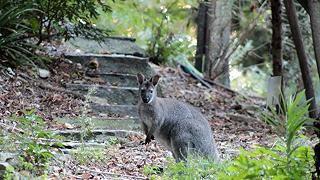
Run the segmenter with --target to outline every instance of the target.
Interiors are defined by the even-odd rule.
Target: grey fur
[[[150,142],[153,137],[172,152],[176,161],[186,160],[187,154],[190,152],[215,160],[219,160],[217,149],[209,123],[201,113],[195,108],[187,104],[174,99],[157,97],[156,87],[160,77],[158,74],[147,81],[142,74],[138,74],[137,77],[139,84],[139,90],[140,98],[138,108],[141,124],[144,131],[147,136],[146,139],[146,143]]]

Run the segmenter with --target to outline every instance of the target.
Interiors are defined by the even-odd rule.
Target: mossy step
[[[136,75],[129,74],[117,73],[97,73],[96,75],[100,77],[102,79],[108,84],[113,86],[128,87],[137,87],[138,85],[136,78]]]
[[[91,117],[78,117],[74,118],[60,118],[56,120],[61,123],[66,123],[70,124],[75,127],[78,127],[84,124],[84,118],[89,119],[90,119],[92,123],[93,129],[97,129],[116,130],[125,130],[136,131],[140,131],[140,124],[138,123],[138,119],[132,118],[125,119],[123,118],[114,118],[106,119],[94,117],[90,118]]]
[[[98,103],[94,103],[94,102],[90,104],[90,106],[94,114],[98,114],[102,113],[105,114],[116,115],[120,117],[125,117],[136,118],[138,117],[137,106],[135,105],[110,105]]]
[[[132,74],[143,73],[149,75],[154,74],[153,70],[148,63],[148,59],[134,56],[120,55],[115,55],[93,54],[84,54],[78,55],[70,54],[66,54],[65,57],[66,58],[76,63],[78,63],[82,64],[85,68],[89,68],[88,64],[92,59],[96,59],[99,65],[99,72],[112,73]]]
[[[84,94],[88,94],[89,90],[95,88],[97,89],[90,95],[93,96],[99,97],[105,99],[106,103],[110,104],[125,105],[136,105],[138,102],[138,88],[134,87],[125,87],[111,86],[101,85],[81,84],[77,84],[67,83],[66,85],[65,83],[66,90],[67,89],[78,92]]]
[[[136,44],[134,38],[120,37],[109,37],[99,42],[94,40],[85,39],[80,37],[75,37],[77,38],[73,38],[66,42],[66,46],[70,47],[72,49],[78,49],[83,53],[94,53],[107,54],[105,53],[114,54],[123,54],[141,56],[145,56],[145,51]]]
[[[110,130],[100,129],[96,129],[91,131],[90,132],[87,136],[85,136],[83,140],[84,140],[87,142],[106,142],[110,140],[110,137],[129,138],[127,137],[135,135],[138,136],[142,136],[142,134],[141,132],[125,130]],[[81,138],[83,131],[81,130],[63,130],[61,131],[55,131],[55,134],[58,135],[62,136],[69,141],[80,141],[83,139]]]

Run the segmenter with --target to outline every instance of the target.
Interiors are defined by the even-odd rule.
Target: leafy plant
[[[187,59],[193,55],[195,51],[195,44],[191,37],[193,36],[195,31],[193,24],[194,10],[198,2],[193,0],[169,0],[165,1],[149,0],[135,0],[123,2],[119,1],[112,4],[113,12],[105,14],[106,18],[104,17],[98,18],[97,25],[99,27],[104,28],[106,23],[113,30],[112,34],[120,36],[132,36],[137,38],[137,43],[145,49],[151,61],[157,64],[172,63],[171,61],[175,61],[174,57],[178,55],[182,55],[187,57]]]
[[[5,180],[9,180],[13,179],[14,175],[14,168],[10,165],[9,164],[6,168],[6,169],[3,175],[3,179]]]
[[[271,111],[270,113],[263,113],[264,120],[270,124],[277,134],[280,141],[273,147],[269,148],[263,147],[259,147],[249,151],[241,150],[239,157],[236,158],[224,172],[219,173],[219,178],[228,178],[233,179],[237,178],[244,179],[298,179],[304,178],[311,179],[314,168],[313,151],[308,144],[303,144],[303,142],[307,142],[307,138],[301,135],[301,130],[303,129],[303,125],[311,121],[306,115],[308,113],[309,101],[302,101],[304,91],[297,93],[296,97],[291,96],[285,103],[281,113],[276,112],[275,108],[270,107]]]
[[[100,14],[98,10],[100,9],[103,12],[108,12],[112,9],[104,1],[94,0],[29,0],[25,1],[19,0],[11,0],[7,2],[12,8],[16,5],[23,5],[27,3],[33,8],[38,10],[27,13],[25,19],[25,23],[29,28],[28,32],[30,37],[38,37],[38,45],[44,40],[49,40],[53,37],[60,38],[64,38],[67,40],[74,36],[82,36],[95,39],[100,39],[106,36],[108,32],[108,30],[97,29],[94,25],[94,21]]]
[[[44,120],[39,116],[34,113],[34,111],[27,111],[21,112],[21,116],[14,116],[10,119],[16,124],[15,127],[20,132],[8,134],[7,136],[11,136],[11,140],[15,143],[18,142],[17,146],[14,147],[17,149],[9,149],[12,151],[17,151],[19,155],[19,159],[20,163],[17,168],[19,169],[28,170],[37,176],[39,175],[43,175],[48,167],[50,160],[54,157],[54,153],[59,149],[56,149],[64,146],[59,142],[60,136],[54,135],[54,133],[46,129],[46,125]]]
[[[6,1],[0,0],[0,63],[6,63],[14,66],[27,63],[35,65],[34,62],[41,63],[47,59],[35,52],[41,48],[38,45],[45,40],[50,40],[53,38],[63,39],[67,40],[76,36],[81,36],[97,40],[101,40],[108,35],[109,31],[108,29],[99,29],[95,26],[94,21],[100,14],[98,10],[105,12],[111,11],[111,7],[102,1],[98,0],[29,0],[25,1],[19,0],[12,0]]]
[[[148,176],[150,175],[157,174],[161,173],[161,168],[156,166],[145,166],[143,170],[143,173]]]
[[[12,6],[8,3],[3,3],[1,0],[0,7],[0,63],[6,63],[14,66],[20,64],[33,63],[34,60],[37,60],[37,58],[34,54],[34,50],[38,48],[30,43],[31,42],[26,41],[25,33],[30,29],[23,23],[25,19],[25,15],[31,12],[37,10],[27,7],[29,6],[22,6],[18,5],[16,6]]]
[[[219,179],[299,179],[302,177],[307,177],[311,178],[313,168],[313,152],[311,148],[304,146],[297,148],[295,152],[292,155],[293,159],[288,162],[285,158],[285,154],[286,148],[279,144],[274,148],[269,149],[264,147],[257,147],[251,151],[247,151],[242,149],[240,150],[240,154],[237,158],[230,162],[228,167],[223,171],[218,174]]]
[[[117,137],[110,137],[108,140],[108,144],[110,145],[114,145],[119,143],[119,141]]]
[[[296,142],[300,132],[304,125],[308,122],[314,121],[306,116],[307,112],[308,114],[309,104],[310,100],[306,101],[301,101],[304,97],[304,91],[300,91],[295,97],[291,96],[287,101],[283,100],[284,104],[282,110],[281,108],[281,113],[277,113],[275,107],[270,107],[271,113],[263,113],[263,119],[272,126],[275,131],[280,139],[285,143],[286,151],[287,161],[289,161],[293,152],[302,145]]]
[[[39,39],[39,43],[45,38],[49,39],[53,35],[63,37],[66,39],[68,39],[72,37],[81,35],[90,38],[97,39],[105,37],[107,35],[107,31],[95,28],[93,20],[97,18],[99,15],[98,9],[100,8],[103,12],[108,12],[112,10],[104,1],[96,0],[32,0],[36,7],[41,10],[41,13],[38,13],[29,20],[33,23],[33,27],[37,30]]]
[[[80,164],[97,163],[105,161],[107,158],[105,151],[104,153],[105,149],[104,148],[92,147],[81,147],[77,149],[72,151],[71,153]]]
[[[82,112],[79,117],[81,122],[81,132],[80,136],[82,145],[84,146],[84,140],[91,137],[92,136],[92,132],[93,128],[94,125],[92,121],[92,117],[88,116],[88,111],[90,111],[90,103],[92,100],[92,93],[93,95],[96,91],[96,87],[94,87],[89,89],[87,94],[85,96],[85,100],[83,104],[82,111],[80,112]]]
[[[163,173],[164,174],[162,174],[158,176],[154,174],[159,174],[161,171],[159,167],[155,167],[151,166],[144,167],[144,174],[147,175],[152,175],[151,177],[154,179],[171,179],[175,180],[194,179],[215,179],[217,178],[216,174],[224,168],[224,164],[219,164],[210,160],[202,158],[198,156],[188,156],[188,158],[186,162],[180,161],[182,162],[176,163],[172,158],[168,160],[167,168],[166,166]]]

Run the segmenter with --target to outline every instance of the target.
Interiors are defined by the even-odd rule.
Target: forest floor
[[[269,126],[262,122],[259,117],[264,108],[264,99],[257,97],[250,97],[225,88],[220,86],[215,86],[211,89],[206,88],[190,77],[183,74],[175,68],[151,65],[157,72],[162,75],[161,85],[164,96],[178,99],[189,103],[200,108],[210,122],[222,159],[230,159],[239,153],[240,147],[247,149],[257,145],[271,146],[276,137]],[[62,117],[76,117],[80,115],[83,104],[83,99],[62,90],[61,84],[72,81],[81,80],[89,81],[95,83],[93,79],[84,79],[81,73],[77,72],[75,65],[65,60],[58,60],[49,66],[51,74],[49,78],[43,80],[37,76],[36,70],[31,68],[17,69],[13,70],[5,67],[0,67],[0,115],[1,123],[6,123],[5,117],[16,114],[26,109],[36,109],[36,113],[42,117],[46,122],[49,129],[56,130],[75,128],[63,123],[59,123],[55,118]],[[102,179],[109,178],[132,179],[147,178],[143,173],[144,166],[165,166],[167,157],[171,157],[170,153],[155,141],[146,146],[141,143],[144,137],[143,135],[130,136],[125,143],[115,143],[103,150],[104,157],[102,161],[81,163],[71,154],[56,159],[51,164],[49,170],[49,177],[53,179],[58,179],[62,178],[69,179]],[[61,89],[45,88],[49,86],[61,88]]]

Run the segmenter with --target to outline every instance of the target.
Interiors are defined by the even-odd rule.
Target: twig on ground
[[[232,114],[231,112],[228,116],[230,117],[230,119],[235,121],[242,122],[246,121],[247,122],[260,122],[262,121],[258,118],[254,118],[241,114]]]
[[[124,177],[132,179],[140,179],[147,180],[148,178],[143,177],[139,176],[135,176],[120,174],[109,172],[98,171],[92,170],[86,167],[82,166],[79,167],[81,168],[88,171],[99,174],[105,174],[113,176]]]
[[[15,127],[16,126],[11,126],[7,124],[3,123],[0,123],[0,127],[2,127],[4,129],[8,129],[9,132],[14,132],[23,133],[23,130]]]

